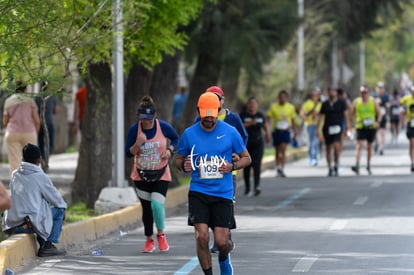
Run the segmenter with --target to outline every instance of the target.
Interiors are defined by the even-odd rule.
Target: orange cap
[[[208,92],[204,92],[206,93],[201,94],[199,98],[197,106],[198,106],[199,110],[199,114],[201,118],[207,117],[208,116],[217,117],[218,115],[218,111],[220,107],[220,103],[218,97],[214,93]]]

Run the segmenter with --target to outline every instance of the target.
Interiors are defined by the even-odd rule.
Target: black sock
[[[219,262],[221,262],[225,261],[228,256],[228,254],[226,254],[225,258],[222,253],[219,253],[218,260],[219,258]]]
[[[213,267],[211,267],[207,269],[203,269],[204,274],[207,275],[213,275],[212,268]]]

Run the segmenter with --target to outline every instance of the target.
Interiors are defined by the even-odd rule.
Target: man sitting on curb
[[[65,218],[65,210],[67,206],[60,193],[55,187],[50,179],[39,166],[41,162],[41,155],[39,147],[31,144],[28,144],[23,147],[23,160],[19,168],[13,172],[10,184],[12,207],[8,210],[4,212],[3,221],[3,230],[6,234],[31,233],[36,233],[37,239],[40,246],[38,253],[38,257],[46,257],[66,254],[65,250],[58,250],[52,243],[58,243],[62,229],[62,225]]]

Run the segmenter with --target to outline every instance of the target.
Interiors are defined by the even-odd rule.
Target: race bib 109
[[[199,168],[200,178],[203,179],[218,179],[223,178],[223,173],[222,175],[219,171],[219,167],[218,163],[210,162],[206,162],[205,164],[204,162],[202,166],[201,164]]]

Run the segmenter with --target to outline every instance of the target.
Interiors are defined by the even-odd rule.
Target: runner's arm
[[[323,128],[325,121],[325,114],[320,113],[319,118],[318,116],[318,121],[317,125],[318,133],[320,139],[323,139]]]
[[[345,124],[345,128],[348,132],[352,127],[352,125],[350,117],[349,110],[347,109],[346,108],[344,112]]]
[[[232,165],[232,170],[238,170],[246,167],[250,165],[251,163],[251,157],[248,151],[246,150],[244,150],[244,151],[238,154],[240,158],[239,160]]]
[[[189,173],[192,170],[190,158],[188,157],[186,157],[178,153],[175,156],[174,163],[175,167],[179,170],[185,173]]]

